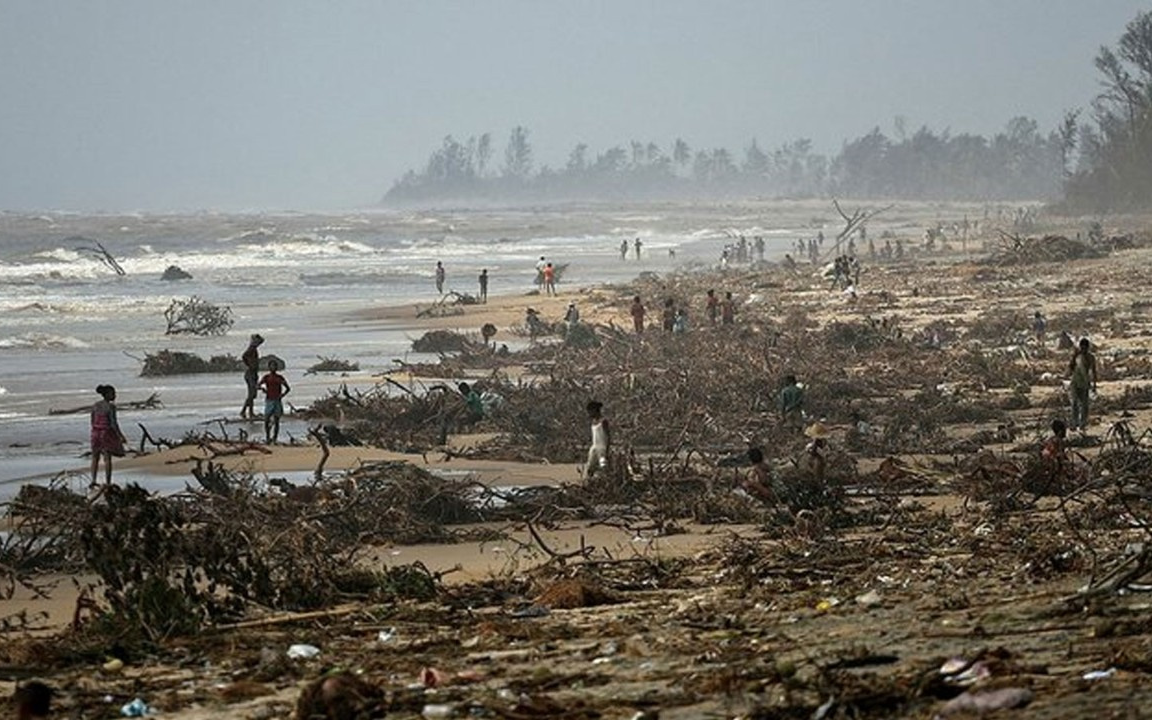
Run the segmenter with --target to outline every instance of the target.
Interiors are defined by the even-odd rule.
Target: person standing
[[[626,260],[629,247],[628,239],[622,239],[620,244],[620,248],[621,260],[624,261]]]
[[[611,436],[608,422],[603,416],[603,403],[593,400],[587,403],[586,409],[591,422],[591,445],[589,449],[584,473],[586,482],[598,473],[607,469],[611,450]]]
[[[547,262],[544,256],[540,256],[539,261],[535,264],[536,274],[535,284],[543,291],[544,289],[544,270],[548,263]]]
[[[1036,310],[1034,316],[1032,328],[1034,333],[1037,344],[1042,348],[1046,345],[1046,320],[1041,312],[1042,311]]]
[[[240,413],[240,419],[255,419],[254,402],[257,395],[257,391],[259,372],[259,347],[263,344],[264,340],[260,334],[252,334],[247,348],[241,356],[244,367],[244,375],[247,391],[246,398]]]
[[[125,454],[124,445],[128,442],[118,426],[117,411],[115,404],[116,392],[114,386],[102,384],[96,387],[96,391],[102,398],[93,405],[90,414],[91,474],[91,486],[96,487],[100,460],[103,458],[105,467],[105,483],[110,485],[112,480],[112,456],[121,457]]]
[[[1081,338],[1079,345],[1069,362],[1071,406],[1071,428],[1083,431],[1087,429],[1090,392],[1097,391],[1097,372],[1096,359],[1091,350],[1091,344],[1088,338]]]
[[[548,295],[556,295],[555,278],[555,269],[551,263],[546,263],[543,271],[544,287],[545,293]]]
[[[443,290],[446,277],[446,271],[441,261],[437,261],[435,272],[435,283],[437,292],[443,294],[444,290]]]
[[[488,273],[487,269],[482,269],[479,276],[479,299],[481,303],[486,304],[488,291]]]
[[[278,435],[280,428],[280,420],[283,414],[283,405],[282,400],[290,391],[290,387],[286,379],[278,373],[280,367],[278,362],[273,359],[268,362],[268,373],[259,381],[259,386],[265,393],[264,423],[267,443],[272,444],[278,441]]]
[[[716,326],[719,308],[719,300],[716,296],[714,289],[708,289],[706,293],[706,311],[709,322],[712,326]]]
[[[640,237],[636,237],[634,242],[635,258],[636,260],[640,260],[641,256],[641,251],[643,244]]]
[[[675,303],[672,298],[667,298],[664,304],[661,320],[664,331],[671,333],[674,329],[676,312]]]
[[[569,303],[564,319],[567,324],[567,328],[569,332],[573,331],[579,323],[580,315],[577,307],[574,301]]]
[[[630,309],[630,313],[634,324],[634,330],[638,336],[643,334],[644,328],[645,315],[646,311],[640,297],[637,294],[633,299]]]
[[[804,415],[803,409],[804,397],[803,387],[794,375],[788,374],[784,379],[784,384],[778,395],[778,405],[782,421],[786,424],[802,422]]]
[[[735,303],[731,292],[726,292],[725,297],[721,304],[721,321],[723,325],[731,325],[734,323]]]

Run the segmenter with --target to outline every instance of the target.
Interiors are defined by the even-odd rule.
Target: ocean
[[[814,235],[808,210],[769,213],[753,208],[659,206],[639,209],[569,208],[435,212],[260,213],[244,214],[0,214],[0,500],[23,483],[86,467],[88,414],[53,414],[49,411],[91,405],[98,383],[117,386],[120,406],[158,393],[163,409],[121,412],[121,425],[134,444],[141,435],[136,423],[144,423],[153,436],[177,439],[219,418],[237,417],[245,389],[240,374],[208,374],[147,378],[139,376],[144,356],[167,348],[207,356],[242,353],[249,335],[257,331],[268,340],[261,350],[286,360],[293,406],[303,407],[339,384],[339,377],[303,374],[321,355],[357,362],[366,374],[394,368],[393,359],[424,360],[410,349],[413,336],[402,327],[355,319],[355,310],[438,299],[432,276],[437,260],[445,264],[448,290],[476,294],[479,269],[488,268],[491,295],[526,293],[533,289],[534,265],[540,256],[570,265],[561,281],[566,287],[625,282],[644,272],[664,273],[717,262],[721,248],[736,234],[764,236],[770,256],[780,256],[798,237]],[[165,336],[164,311],[173,300],[194,297],[231,309],[235,323],[226,336]],[[619,241],[641,237],[645,246],[640,260],[620,261]],[[82,248],[102,244],[124,269],[123,276]],[[193,275],[191,280],[165,281],[160,276],[172,264]],[[282,431],[301,438],[306,429],[287,421]]]

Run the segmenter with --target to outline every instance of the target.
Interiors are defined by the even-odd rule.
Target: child
[[[591,421],[591,427],[592,441],[588,453],[585,469],[585,482],[589,480],[598,472],[607,468],[611,445],[611,437],[608,423],[602,414],[603,403],[594,400],[587,403],[586,409]]]
[[[259,387],[265,392],[265,402],[264,421],[267,444],[277,443],[280,426],[280,419],[283,414],[282,398],[290,392],[290,386],[284,377],[278,374],[279,364],[275,359],[268,361],[269,372],[259,381]]]
[[[115,403],[116,391],[112,385],[98,385],[95,391],[103,398],[95,403],[90,413],[91,469],[91,486],[95,487],[97,483],[98,468],[101,457],[104,458],[106,484],[111,484],[112,472],[112,456],[122,457],[125,453],[124,448],[127,440],[119,428]]]

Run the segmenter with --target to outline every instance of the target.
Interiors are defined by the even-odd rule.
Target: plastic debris
[[[550,610],[546,607],[534,605],[524,608],[515,610],[509,613],[512,617],[521,618],[529,618],[549,616]]]
[[[121,715],[124,717],[143,717],[147,715],[151,712],[151,708],[140,698],[136,698],[131,702],[121,707]]]
[[[395,639],[397,635],[397,631],[395,627],[391,627],[386,630],[382,630],[378,632],[377,641],[380,643],[388,643]]]
[[[320,655],[320,649],[314,646],[306,644],[295,644],[290,646],[287,652],[287,656],[291,659],[310,659]]]
[[[420,677],[420,682],[423,687],[428,688],[433,688],[443,685],[448,681],[449,677],[445,672],[433,667],[426,667],[421,670]]]
[[[446,704],[427,704],[422,708],[421,715],[426,718],[444,718],[451,717],[454,713],[454,706]]]
[[[1106,670],[1089,671],[1082,676],[1084,680],[1091,681],[1106,679],[1114,676],[1116,672],[1116,667],[1111,667]]]
[[[860,606],[867,608],[874,607],[881,605],[883,601],[879,593],[875,590],[870,590],[854,598],[856,602]]]
[[[124,662],[118,658],[110,659],[102,665],[102,671],[109,674],[115,674],[121,672],[124,667]]]

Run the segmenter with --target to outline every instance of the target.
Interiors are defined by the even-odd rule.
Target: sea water
[[[538,258],[569,265],[561,288],[627,281],[642,272],[667,273],[691,264],[715,264],[722,246],[738,233],[764,236],[770,255],[778,255],[811,230],[746,213],[560,209],[511,211],[288,213],[149,215],[20,214],[0,213],[0,499],[12,493],[18,483],[86,466],[88,414],[51,414],[95,402],[98,383],[117,387],[121,426],[134,445],[140,437],[139,422],[155,437],[175,439],[210,426],[217,418],[236,418],[245,392],[240,373],[140,377],[143,357],[164,349],[191,352],[205,358],[219,354],[240,355],[251,332],[267,338],[261,352],[283,358],[292,390],[287,402],[302,408],[340,384],[338,376],[303,373],[323,355],[359,363],[363,377],[395,368],[395,358],[412,362],[431,359],[410,352],[414,332],[406,323],[358,320],[357,311],[387,305],[436,302],[433,272],[437,261],[445,263],[448,290],[477,294],[479,269],[488,268],[490,296],[531,292]],[[232,310],[235,325],[219,336],[166,335],[164,311],[173,300],[194,297]],[[642,259],[620,260],[620,241],[642,238]],[[126,404],[157,394],[164,407],[132,412]],[[89,250],[99,242],[125,271],[122,276]],[[172,264],[192,274],[191,280],[163,281],[160,275]],[[281,436],[303,437],[306,427],[286,420]]]

